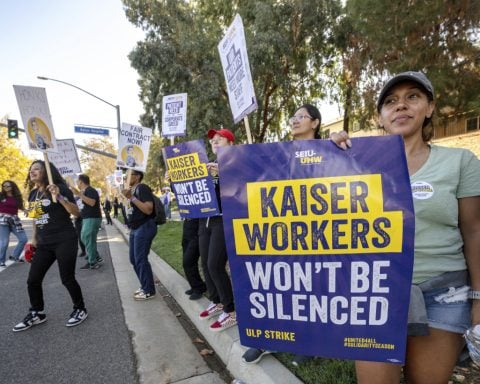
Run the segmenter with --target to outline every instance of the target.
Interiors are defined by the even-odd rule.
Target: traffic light
[[[8,125],[8,138],[18,139],[19,135],[18,126],[18,121],[16,120],[11,120],[9,118],[7,123]]]

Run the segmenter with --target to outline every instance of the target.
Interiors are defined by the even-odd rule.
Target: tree
[[[253,80],[259,107],[249,118],[254,142],[283,139],[286,119],[296,106],[304,102],[318,100],[324,96],[322,76],[328,73],[327,68],[334,64],[333,57],[334,51],[332,27],[342,8],[339,0],[246,1],[206,0],[198,1],[176,0],[150,1],[124,0],[126,15],[131,22],[145,29],[147,36],[129,55],[132,65],[140,74],[141,97],[146,113],[141,117],[142,125],[156,128],[161,120],[161,102],[163,96],[172,93],[187,92],[189,96],[188,127],[188,139],[204,138],[206,129],[223,125],[231,127],[240,140],[245,139],[245,133],[241,123],[238,127],[233,127],[217,45],[237,12],[243,20]]]
[[[151,140],[148,161],[147,168],[144,181],[151,187],[154,192],[159,192],[164,185],[165,187],[165,167],[162,154],[163,140],[158,134],[153,134]]]
[[[22,191],[28,173],[28,169],[31,162],[21,151],[18,145],[18,140],[12,140],[7,138],[7,128],[0,127],[0,165],[1,163],[0,172],[0,182],[7,180],[13,180],[19,187]],[[5,123],[6,125],[6,118]]]
[[[116,160],[112,158],[100,155],[93,152],[81,151],[80,160],[82,164],[83,173],[87,174],[90,178],[90,182],[92,187],[101,189],[104,194],[108,193],[108,189],[106,181],[106,177],[112,174],[116,168]],[[116,153],[114,146],[109,137],[104,137],[100,138],[94,138],[86,142],[85,146],[109,153]]]
[[[480,1],[461,1],[413,0],[402,2],[385,2],[374,0],[348,0],[345,9],[345,17],[336,32],[337,41],[341,54],[343,69],[350,77],[350,85],[353,92],[351,100],[343,99],[351,102],[358,119],[366,126],[375,112],[375,100],[384,80],[392,74],[410,70],[419,70],[425,72],[436,88],[437,110],[440,116],[480,109],[480,99],[477,94],[480,87],[480,46],[478,42],[480,26]]]

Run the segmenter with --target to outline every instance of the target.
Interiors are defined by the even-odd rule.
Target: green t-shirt
[[[463,242],[459,227],[459,218],[458,199],[467,197],[480,196],[480,160],[472,153],[466,149],[441,147],[432,145],[430,156],[424,165],[414,174],[410,176],[415,214],[415,249],[413,283],[419,283],[446,272],[463,270],[467,268],[463,250]]]

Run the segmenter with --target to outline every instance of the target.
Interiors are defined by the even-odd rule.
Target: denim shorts
[[[450,288],[442,288],[438,289],[434,289],[424,292],[423,293],[427,311],[427,315],[430,327],[456,333],[463,334],[471,325],[471,302],[468,298],[452,302],[439,301],[435,300],[435,297],[448,292]]]

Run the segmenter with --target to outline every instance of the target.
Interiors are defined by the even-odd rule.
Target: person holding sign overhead
[[[29,312],[24,319],[13,328],[14,332],[24,331],[46,321],[42,284],[44,278],[50,267],[57,260],[62,284],[66,287],[73,303],[73,310],[65,326],[70,327],[78,325],[88,318],[81,289],[75,277],[75,268],[77,256],[78,244],[77,236],[70,215],[78,216],[80,213],[72,193],[69,189],[55,166],[50,164],[51,175],[53,183],[49,184],[47,174],[46,163],[41,160],[35,160],[30,166],[26,184],[30,190],[29,199],[28,217],[33,218],[33,236],[32,245],[37,249],[31,264],[27,282],[30,305]]]
[[[222,216],[219,215],[206,218],[201,218],[199,224],[199,247],[208,295],[211,302],[207,308],[199,314],[200,319],[206,320],[218,315],[218,320],[210,325],[210,331],[222,331],[237,324],[232,286],[230,278],[226,270],[226,264],[228,260],[225,241]],[[233,145],[235,139],[233,133],[227,129],[214,130],[210,129],[207,134],[212,148],[212,152],[216,155],[219,148]],[[220,190],[218,170],[218,164],[214,162],[207,163],[207,168],[210,174],[214,179],[215,189],[219,207],[221,212]]]
[[[389,134],[397,134],[403,137],[412,190],[415,214],[415,246],[413,276],[410,304],[406,360],[404,374],[408,383],[447,383],[451,375],[465,342],[462,335],[470,326],[480,324],[480,161],[469,151],[464,149],[440,147],[429,143],[433,136],[432,118],[435,108],[434,89],[430,81],[423,73],[410,71],[396,75],[386,83],[380,93],[377,103],[380,126]],[[399,383],[401,378],[401,365],[356,360],[356,372],[359,383],[380,384]],[[331,134],[331,139],[340,147],[346,150],[353,145],[346,132]]]

